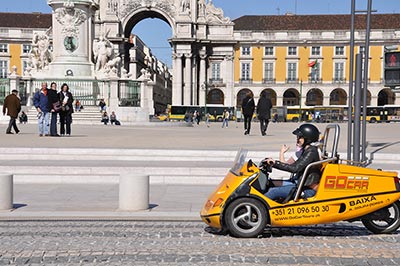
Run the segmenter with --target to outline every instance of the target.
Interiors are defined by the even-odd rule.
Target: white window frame
[[[321,46],[312,46],[311,49],[311,56],[321,56]]]
[[[0,53],[8,53],[9,51],[9,49],[8,44],[2,43],[0,43]]]
[[[345,46],[335,46],[335,56],[345,56],[346,51],[345,50]],[[342,54],[338,54],[339,48],[340,47],[344,49],[340,49],[342,52]]]
[[[22,53],[24,54],[28,54],[31,50],[32,47],[31,44],[22,44]],[[26,48],[29,48],[27,51]]]
[[[264,49],[264,56],[274,56],[275,52],[275,50],[273,46],[265,46]],[[271,51],[272,53],[270,54],[269,52],[267,55],[267,51]]]
[[[251,46],[249,46],[245,45],[247,46],[242,46],[241,49],[241,55],[244,56],[251,56]]]
[[[346,69],[345,62],[343,61],[334,61],[333,72],[333,81],[339,81],[344,82],[345,80],[346,75],[345,70]],[[340,64],[342,64],[342,68],[341,71],[337,71],[337,70],[336,66]],[[336,76],[336,73],[342,73],[342,77]]]
[[[211,79],[214,80],[220,80],[221,78],[221,62],[212,62],[211,65]]]
[[[287,71],[286,76],[288,81],[296,81],[298,78],[298,62],[289,62],[291,61],[287,62]],[[295,67],[294,75],[295,73],[294,79],[291,79],[291,75],[290,77],[289,73],[294,73],[291,70],[290,65],[294,65]]]
[[[287,55],[290,56],[297,56],[298,52],[297,46],[289,46],[287,51]],[[293,52],[294,50],[294,54]]]
[[[8,67],[9,63],[8,60],[5,60],[0,58],[0,78],[7,78],[8,74]]]
[[[264,80],[273,81],[275,78],[275,65],[273,61],[264,61],[263,68],[264,66],[263,76]],[[269,77],[267,77],[267,68],[267,64],[272,66],[272,67],[268,73],[271,73],[271,76]]]
[[[242,80],[251,80],[251,62],[241,62],[241,66],[239,67],[241,67],[240,78]],[[244,70],[244,66],[247,65],[248,65],[248,67],[247,71],[245,70]],[[248,78],[247,76],[246,78],[243,74],[244,74],[247,73]],[[243,72],[245,71],[247,72]]]

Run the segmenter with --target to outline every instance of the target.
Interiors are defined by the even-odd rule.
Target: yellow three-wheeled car
[[[236,157],[234,166],[207,200],[201,212],[201,219],[211,227],[229,231],[231,235],[238,237],[254,237],[262,233],[266,226],[278,226],[282,227],[304,225],[361,220],[365,227],[374,233],[390,233],[396,231],[400,225],[400,185],[396,172],[383,171],[341,163],[337,155],[337,147],[340,131],[339,125],[328,125],[324,135],[324,141],[322,149],[323,159],[308,166],[305,171],[296,188],[286,200],[278,202],[263,196],[268,190],[270,182],[267,171],[261,167],[261,169],[250,160],[246,162],[247,151],[241,150]],[[302,189],[306,179],[308,168],[320,164],[322,174],[319,186],[315,196],[306,199],[302,198]],[[332,150],[327,152],[328,140],[332,143]],[[334,130],[334,135],[329,139],[329,132]]]

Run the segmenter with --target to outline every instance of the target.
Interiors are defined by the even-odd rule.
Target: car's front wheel
[[[391,205],[383,209],[376,211],[377,215],[374,213],[371,214],[362,219],[361,220],[363,224],[367,229],[376,234],[387,234],[395,232],[400,226],[400,202],[396,201]]]
[[[229,205],[226,210],[224,219],[228,229],[231,234],[236,237],[246,238],[255,237],[262,233],[266,226],[267,222],[267,212],[265,206],[259,201],[255,199],[249,198],[241,198],[236,200]]]

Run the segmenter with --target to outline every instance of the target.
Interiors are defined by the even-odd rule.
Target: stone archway
[[[295,89],[293,88],[289,88],[291,89],[286,90],[283,95],[283,105],[286,106],[290,106],[299,105],[300,100],[300,96],[299,92]]]
[[[264,89],[260,94],[260,96],[264,93],[268,94],[267,95],[271,100],[273,106],[276,106],[277,100],[277,95],[275,91],[273,89],[267,88],[268,89]]]
[[[222,9],[215,7],[211,1],[195,0],[101,0],[100,5],[98,31],[109,31],[109,37],[112,42],[119,45],[119,50],[123,55],[124,68],[129,72],[129,63],[135,59],[129,57],[129,48],[128,41],[134,25],[145,18],[158,18],[169,24],[172,30],[172,35],[169,40],[172,51],[173,78],[172,91],[172,105],[204,105],[206,101],[204,90],[207,86],[207,77],[211,74],[209,68],[213,61],[222,63],[221,69],[226,70],[221,73],[221,80],[233,80],[233,63],[234,45],[231,41],[233,37],[233,24],[228,17],[224,17]],[[225,97],[225,102],[232,102],[233,83],[226,83],[226,89],[228,93]]]
[[[207,104],[224,104],[224,93],[219,89],[213,89],[209,91],[207,95]]]
[[[379,91],[378,96],[378,106],[382,106],[388,104],[394,104],[395,102],[396,97],[392,90],[386,88]]]
[[[248,93],[250,93],[253,97],[253,93],[250,89],[244,88],[246,89],[241,89],[237,94],[237,100],[236,105],[237,107],[241,107],[243,99],[245,98]]]
[[[346,105],[347,103],[347,94],[345,90],[341,88],[335,88],[330,94],[330,100],[329,104],[332,105]]]
[[[323,94],[321,90],[317,88],[313,88],[307,92],[306,99],[306,103],[304,103],[308,106],[323,105]]]

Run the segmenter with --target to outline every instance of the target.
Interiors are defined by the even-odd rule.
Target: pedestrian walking
[[[211,116],[207,111],[206,116],[206,123],[207,127],[210,127],[210,116]]]
[[[50,113],[48,97],[48,91],[47,84],[48,83],[44,82],[41,85],[41,90],[38,90],[34,95],[33,102],[36,109],[38,113],[37,115],[38,119],[39,135],[40,137],[45,136],[49,136],[49,121]]]
[[[227,129],[228,127],[228,121],[230,116],[229,111],[228,112],[225,108],[223,114],[223,118],[222,129],[225,125],[226,127]]]
[[[17,126],[16,123],[16,119],[18,118],[18,114],[21,110],[21,106],[19,97],[18,96],[18,91],[14,89],[11,94],[10,94],[4,99],[3,110],[3,115],[7,114],[10,118],[8,126],[6,130],[6,134],[13,134],[11,130],[13,128],[17,135],[20,131]]]
[[[254,113],[255,107],[255,105],[253,97],[251,92],[249,92],[243,100],[242,103],[242,111],[244,118],[244,135],[246,135],[250,134],[251,124],[252,117]]]
[[[70,136],[71,134],[72,115],[73,111],[73,100],[74,102],[73,96],[69,90],[69,86],[65,83],[61,85],[61,90],[59,93],[59,97],[62,107],[61,111],[60,112],[60,132],[61,136],[67,135],[65,136]]]
[[[58,93],[57,92],[57,84],[54,82],[52,82],[48,91],[48,98],[50,113],[51,113],[50,120],[50,136],[58,137],[60,136],[57,132],[57,118],[58,114],[61,110],[61,105]]]
[[[271,120],[271,115],[272,103],[270,99],[265,92],[263,92],[257,104],[257,112],[258,118],[260,122],[260,128],[262,136],[265,136],[269,122],[270,118]]]

